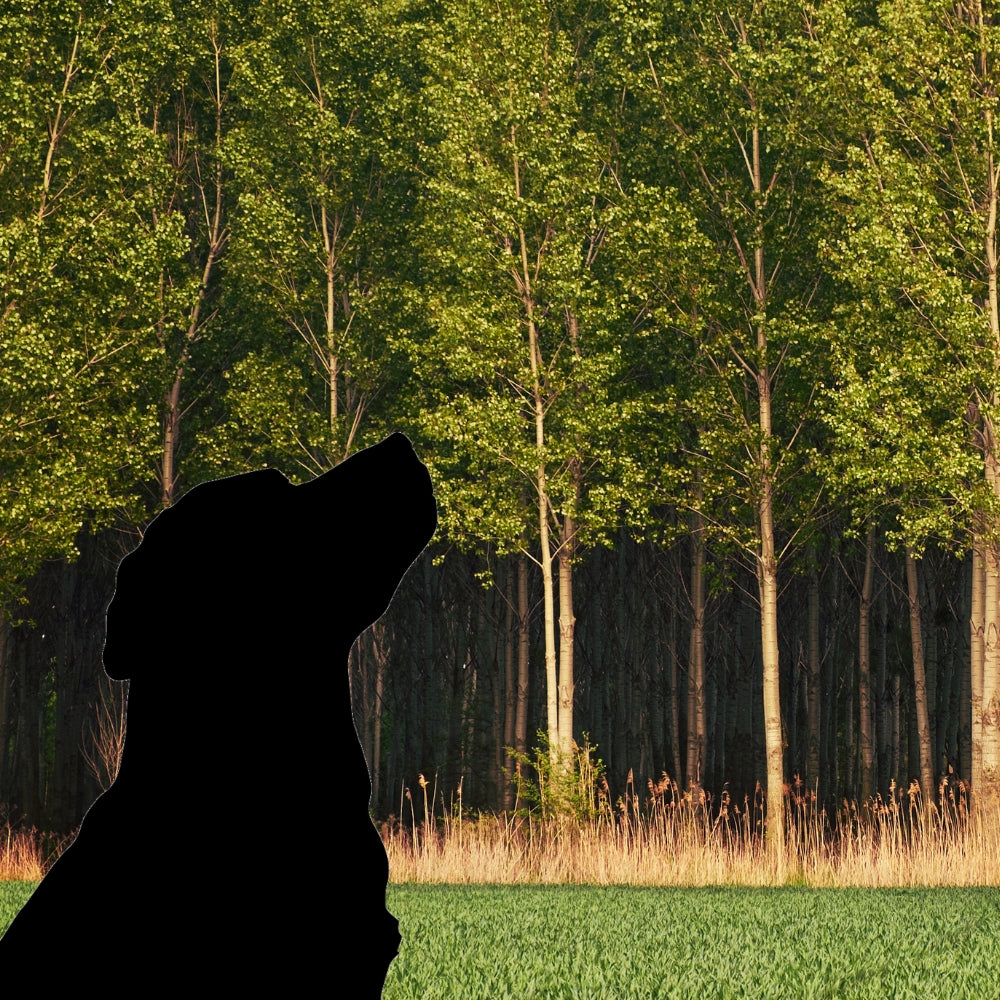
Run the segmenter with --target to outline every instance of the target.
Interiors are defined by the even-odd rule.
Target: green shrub
[[[538,745],[528,755],[507,747],[507,753],[515,759],[515,772],[513,776],[522,813],[529,812],[538,813],[543,820],[562,820],[578,824],[595,819],[598,814],[599,798],[605,771],[603,762],[595,756],[597,747],[590,744],[588,735],[584,733],[582,747],[573,740],[571,753],[567,757],[552,746],[546,733],[540,730],[537,734]]]

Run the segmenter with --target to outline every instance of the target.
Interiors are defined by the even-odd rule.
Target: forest
[[[792,793],[835,812],[840,802],[995,791],[1000,781],[1000,317],[998,258],[1000,25],[990,2],[823,0],[446,0],[194,2],[179,0],[10,1],[0,13],[0,822],[69,833],[105,784],[126,696],[101,674],[104,616],[118,563],[153,517],[197,483],[270,465],[304,482],[397,429],[407,434],[433,476],[441,525],[382,620],[356,642],[350,665],[356,722],[372,771],[374,816],[398,818],[426,781],[457,811],[512,809],[519,761],[601,759],[608,796],[656,794],[665,779],[717,802],[760,800],[774,818]],[[295,713],[298,699],[323,696],[323,680],[300,664],[275,662],[259,724],[261,756],[268,754],[268,712]],[[167,646],[186,595],[164,592],[156,621]],[[330,564],[316,578],[332,600],[351,585],[351,566]]]

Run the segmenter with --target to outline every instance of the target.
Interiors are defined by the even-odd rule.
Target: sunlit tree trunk
[[[759,544],[757,570],[761,615],[763,694],[767,788],[768,845],[778,861],[779,878],[784,876],[784,773],[783,752],[784,746],[781,715],[777,603],[777,582],[778,564],[775,546],[774,519],[774,488],[771,373],[768,361],[768,345],[766,321],[767,289],[762,229],[758,222],[758,244],[754,251],[752,290],[756,313],[758,367],[756,375],[760,440],[757,453],[759,499],[757,509]],[[761,166],[761,129],[756,125],[752,129],[752,158],[751,177],[754,193],[760,198],[763,193]]]
[[[1000,545],[991,537],[979,539],[984,568],[982,702],[980,714],[982,758],[981,788],[1000,795]],[[997,216],[1000,203],[1000,169],[995,152],[994,109],[996,86],[992,78],[986,34],[991,21],[984,13],[982,2],[971,8],[982,40],[977,69],[984,90],[993,100],[983,101],[985,131],[985,204],[986,226],[984,253],[990,338],[988,349],[995,369],[1000,363],[1000,296],[998,290]],[[1000,499],[1000,457],[994,422],[1000,396],[991,388],[987,393],[988,406],[981,408],[981,435],[986,481],[993,498]]]
[[[983,778],[983,675],[985,644],[985,593],[986,571],[981,539],[977,538],[973,551],[971,573],[970,648],[971,742],[970,780],[974,795],[981,789]]]
[[[558,672],[559,676],[559,701],[558,710],[559,752],[564,763],[569,761],[572,750],[573,733],[574,681],[574,651],[575,619],[573,603],[573,561],[576,545],[576,528],[574,519],[567,515],[563,517],[560,533],[560,544],[558,557],[559,593],[559,622],[560,644]]]
[[[324,264],[324,271],[326,286],[325,319],[326,351],[324,361],[329,385],[328,420],[331,437],[337,444],[338,420],[340,413],[339,385],[340,365],[337,342],[336,319],[337,238],[339,234],[339,222],[335,215],[332,228],[325,203],[320,205],[320,225],[326,258]]]
[[[531,392],[536,456],[535,483],[543,592],[543,623],[546,687],[547,727],[550,752],[554,762],[560,746],[558,677],[553,562],[552,546],[550,536],[550,507],[545,459],[545,397],[542,384],[540,347],[534,313],[531,272],[529,268],[526,238],[522,228],[519,233],[521,272],[518,278],[528,333],[528,352],[532,383]],[[520,197],[519,162],[514,159],[515,194]]]
[[[547,725],[550,750],[555,760],[560,744],[556,628],[553,565],[549,523],[549,503],[546,470],[542,454],[544,447],[544,404],[537,378],[537,337],[533,321],[529,321],[533,373],[536,378],[534,397],[535,413],[536,445],[539,456],[536,477],[540,555],[543,595],[543,626],[546,688]]]

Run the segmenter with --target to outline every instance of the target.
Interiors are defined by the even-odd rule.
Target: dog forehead
[[[174,504],[160,513],[147,527],[136,553],[151,552],[168,546],[190,548],[215,543],[242,544],[249,540],[277,533],[288,514],[288,504],[293,494],[290,483],[278,470],[266,469],[201,484],[190,490]]]

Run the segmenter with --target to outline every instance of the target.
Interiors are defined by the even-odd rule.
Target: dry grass
[[[109,788],[117,776],[125,743],[126,725],[127,682],[116,682],[105,676],[100,688],[96,716],[90,726],[82,750],[85,762],[103,792]]]
[[[982,802],[970,813],[967,788],[941,785],[938,806],[923,808],[916,785],[905,791],[893,788],[888,801],[877,798],[861,806],[845,801],[835,817],[815,808],[815,797],[796,783],[785,789],[788,838],[783,860],[765,849],[765,821],[762,791],[739,807],[725,794],[716,806],[701,788],[682,793],[665,774],[658,783],[649,782],[641,801],[630,779],[625,795],[612,807],[605,782],[598,785],[593,813],[582,819],[536,818],[536,814],[462,816],[460,805],[429,813],[425,784],[422,809],[407,795],[406,822],[391,819],[381,827],[393,882],[539,884],[552,883],[655,886],[764,885],[795,884],[822,887],[1000,886],[1000,801]]]
[[[878,797],[862,806],[844,801],[834,817],[815,807],[815,796],[796,783],[785,789],[787,838],[783,863],[765,848],[764,798],[761,791],[738,807],[725,792],[717,805],[701,787],[682,792],[665,774],[658,783],[647,782],[647,795],[640,797],[630,777],[625,794],[612,806],[605,781],[596,779],[593,807],[584,818],[538,817],[540,810],[469,818],[462,810],[461,787],[447,808],[441,795],[439,812],[430,809],[437,793],[423,780],[415,801],[406,790],[402,823],[393,818],[381,825],[393,883],[569,884],[679,886],[799,884],[818,887],[1000,886],[1000,800],[993,798],[970,811],[966,787],[941,785],[938,804],[924,809],[915,785],[905,791],[894,788],[887,802]],[[73,837],[59,839],[31,830],[18,830],[6,821],[0,828],[0,880],[38,880]]]
[[[75,837],[75,832],[69,836],[42,832],[33,827],[12,824],[5,806],[0,805],[0,881],[39,881]]]
[[[116,778],[124,745],[127,684],[117,683],[107,678],[101,688],[95,721],[90,728],[82,750],[85,761],[103,791],[107,790]],[[6,809],[0,805],[0,877],[0,881],[39,881],[76,834],[62,837],[54,834],[44,834],[33,828],[14,827],[6,817]]]
[[[14,830],[8,822],[0,830],[0,881],[39,881],[46,870],[42,839],[35,830]]]

